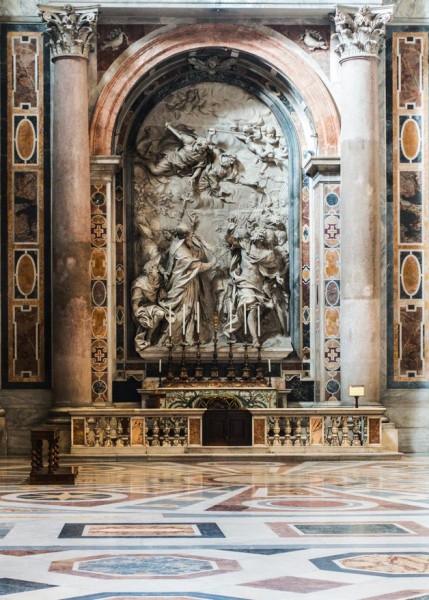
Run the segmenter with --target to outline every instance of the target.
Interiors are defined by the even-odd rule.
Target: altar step
[[[242,459],[257,460],[302,461],[316,461],[326,460],[330,461],[347,460],[394,460],[401,459],[403,454],[399,452],[385,451],[378,449],[372,449],[364,448],[360,449],[352,448],[343,448],[335,447],[314,449],[310,447],[288,448],[287,451],[284,447],[274,448],[276,447],[222,446],[204,446],[200,447],[188,447],[180,458],[184,460],[229,460],[233,459],[244,460]],[[152,454],[151,459],[154,458]]]

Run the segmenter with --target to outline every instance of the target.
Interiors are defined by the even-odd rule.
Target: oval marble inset
[[[409,118],[405,122],[402,128],[401,133],[401,148],[404,155],[408,160],[412,160],[416,158],[419,153],[421,141],[420,132],[418,125],[414,119]]]
[[[334,249],[325,250],[325,276],[330,279],[335,278],[339,278],[340,268],[340,258],[338,250]]]
[[[107,296],[107,291],[104,282],[98,280],[94,282],[92,289],[92,295],[93,303],[97,306],[101,306],[105,304]]]
[[[105,338],[107,335],[107,318],[106,309],[97,307],[93,309],[92,314],[92,334],[94,338]]]
[[[97,248],[92,251],[91,260],[91,275],[93,279],[105,279],[107,276],[107,266],[106,253],[104,249],[99,249]]]
[[[16,150],[20,158],[24,161],[28,161],[32,156],[34,152],[36,144],[36,133],[33,125],[31,121],[27,119],[23,119],[18,125],[15,132]]]
[[[338,304],[340,293],[339,287],[336,281],[331,281],[326,285],[325,294],[326,301],[330,306],[334,306]]]
[[[31,295],[35,287],[37,279],[37,271],[35,263],[32,257],[28,254],[24,254],[17,260],[16,271],[16,284],[18,289],[21,294],[27,297]]]
[[[336,308],[327,308],[325,311],[325,333],[326,337],[338,337],[340,330],[340,321],[339,310]]]
[[[420,264],[416,256],[410,253],[404,260],[402,264],[401,271],[401,275],[402,283],[405,293],[411,297],[415,295],[418,291],[420,287],[421,279],[421,269]]]

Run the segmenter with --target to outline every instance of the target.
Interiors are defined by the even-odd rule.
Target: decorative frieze
[[[40,14],[47,27],[46,32],[49,34],[50,40],[47,45],[51,48],[53,58],[57,58],[65,56],[75,56],[87,58],[90,51],[93,51],[95,47],[92,41],[95,33],[95,28],[97,20],[97,6],[91,6],[75,8],[69,4],[62,9],[57,8],[53,9],[51,5],[39,5]]]
[[[350,13],[344,8],[338,5],[334,19],[336,32],[332,37],[333,41],[339,42],[334,51],[339,55],[341,60],[345,60],[351,58],[368,56],[376,58],[383,48],[385,33],[385,24],[389,21],[391,13],[391,7],[373,9],[368,6],[361,7],[356,13]]]

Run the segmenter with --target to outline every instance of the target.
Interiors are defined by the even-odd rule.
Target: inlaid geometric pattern
[[[59,538],[75,538],[79,537],[90,538],[115,538],[142,537],[146,538],[150,537],[157,538],[173,537],[188,538],[213,538],[224,537],[218,526],[214,523],[204,523],[200,524],[188,523],[166,523],[136,524],[132,523],[122,524],[97,524],[76,523],[72,524],[65,524],[60,534]]]
[[[14,31],[7,31],[7,81],[10,92],[4,105],[8,131],[7,148],[7,233],[4,225],[3,233],[8,245],[3,265],[7,273],[7,290],[4,297],[9,299],[7,307],[8,318],[3,327],[3,334],[7,340],[8,350],[5,354],[3,375],[5,383],[21,384],[44,383],[46,370],[45,357],[46,324],[45,319],[45,268],[49,265],[45,251],[45,233],[44,229],[45,215],[45,187],[44,172],[46,159],[44,129],[45,122],[44,103],[44,41],[41,31]]]
[[[107,402],[108,384],[108,321],[107,288],[108,259],[107,254],[107,193],[105,184],[91,184],[91,191],[91,297],[92,313],[91,366],[92,390],[92,402]]]
[[[427,125],[428,119],[428,33],[422,30],[410,32],[393,31],[391,48],[392,72],[392,101],[388,107],[392,116],[392,145],[393,149],[392,182],[392,260],[393,264],[392,289],[388,292],[393,294],[391,323],[392,327],[391,369],[393,382],[410,383],[416,385],[429,381],[429,370],[427,334],[429,330],[429,278],[426,267],[429,257],[429,226],[427,217],[428,193],[427,179],[429,174]]]
[[[0,596],[46,600],[134,600],[145,598],[156,600],[325,600],[344,598],[356,600],[428,600],[429,572],[429,457],[386,461],[372,460],[295,462],[238,460],[193,462],[90,461],[81,463],[75,486],[28,486],[28,459],[0,459],[0,515],[7,515],[0,525],[0,581]]]

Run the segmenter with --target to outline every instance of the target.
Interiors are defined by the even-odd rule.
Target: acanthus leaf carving
[[[69,4],[65,5],[62,9],[48,5],[43,5],[39,4],[38,7],[42,18],[46,25],[46,31],[50,38],[47,46],[51,48],[52,56],[54,58],[65,56],[76,56],[87,58],[90,51],[93,51],[95,47],[92,41],[95,34],[95,28],[97,20],[97,6],[90,6],[75,8]]]

